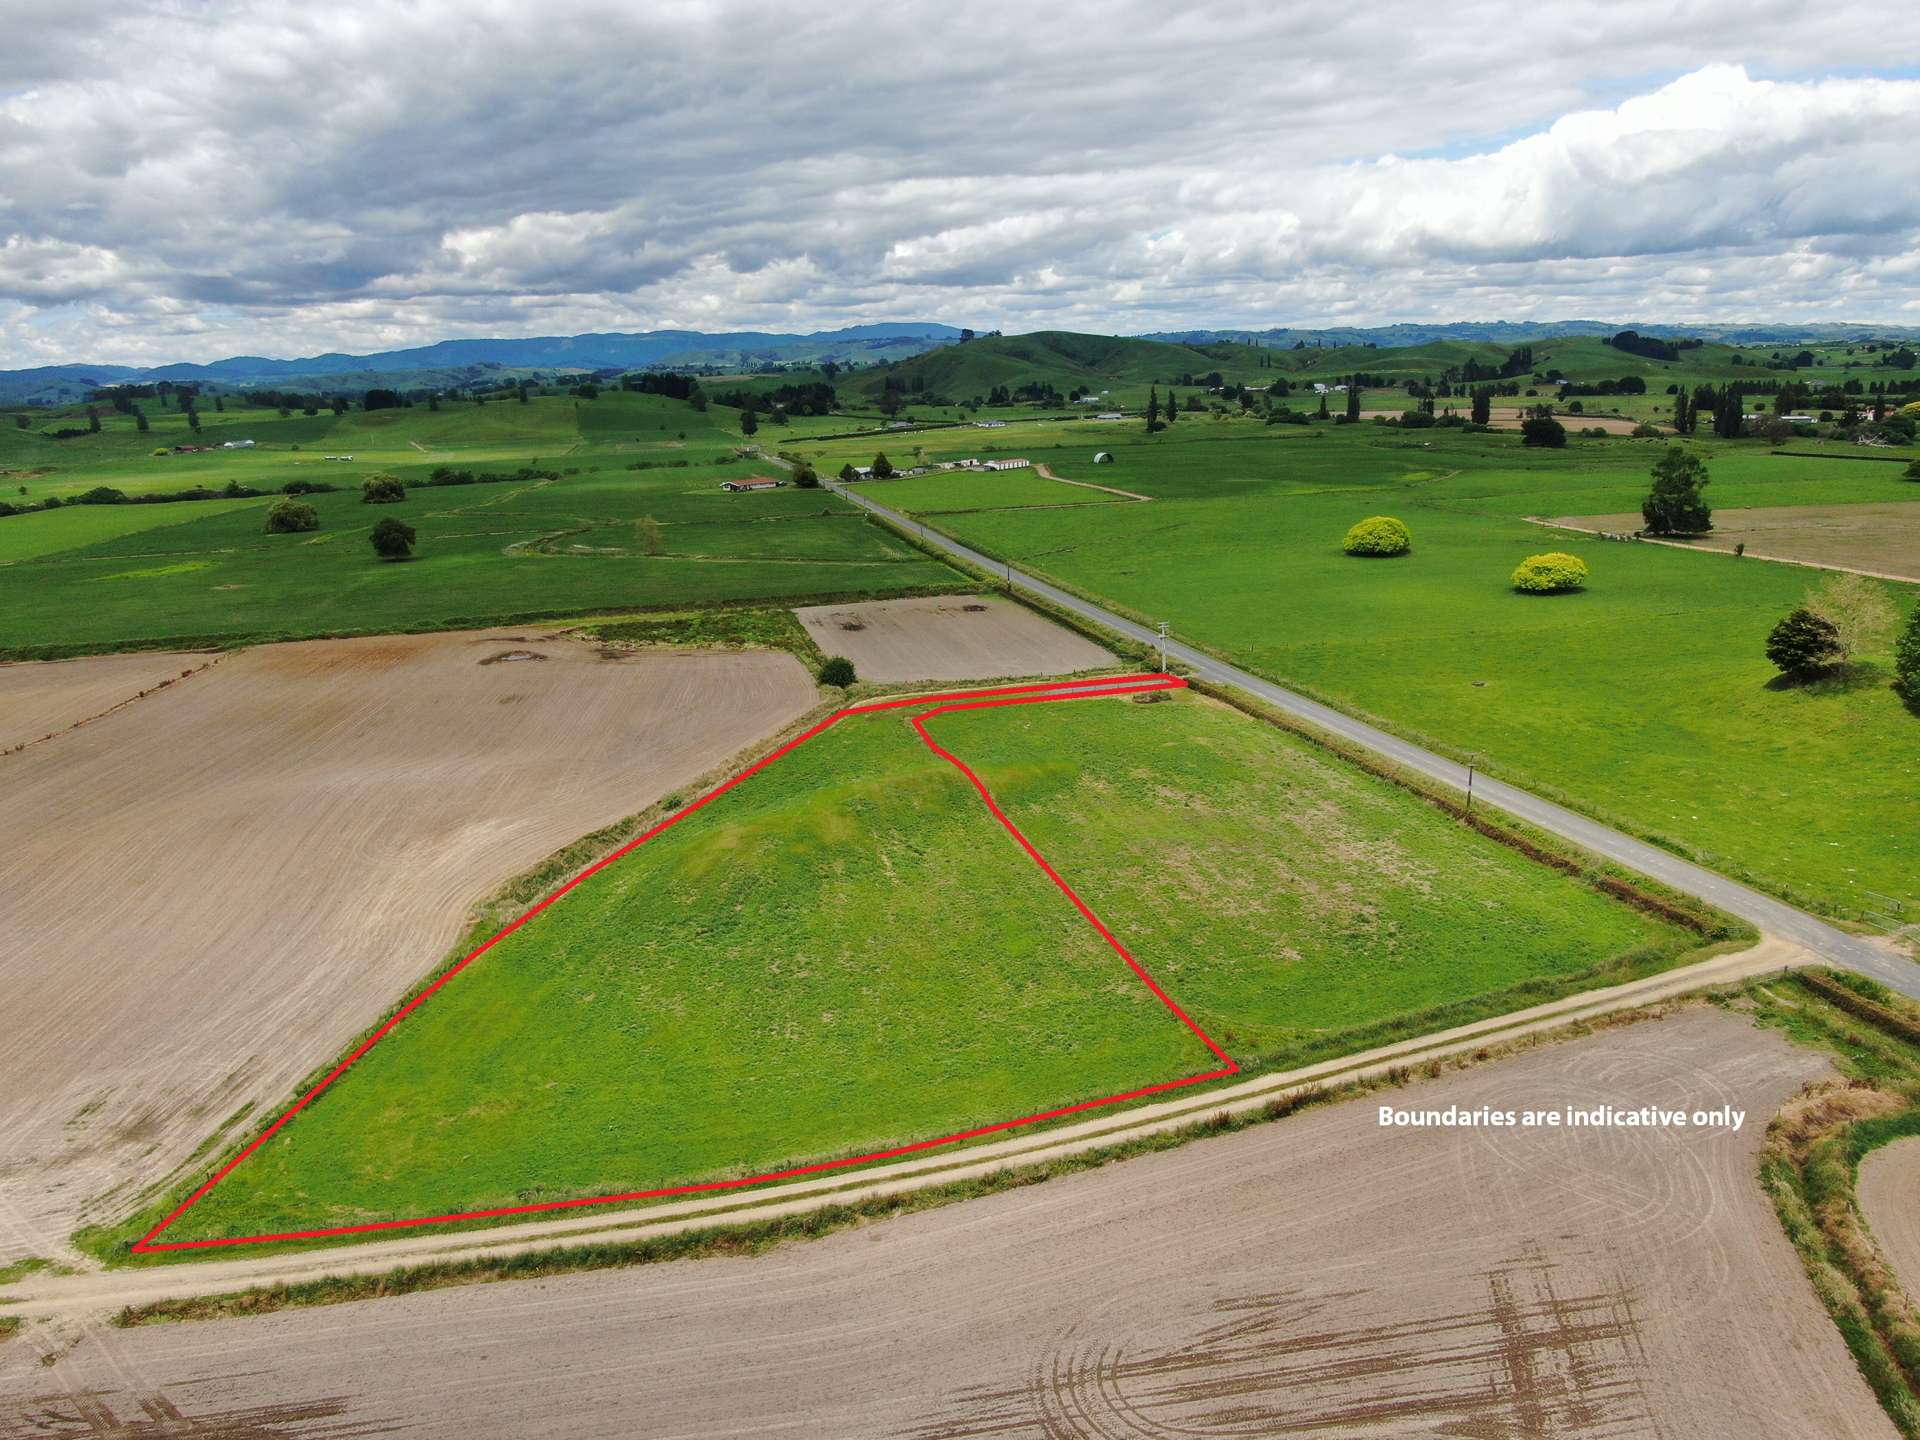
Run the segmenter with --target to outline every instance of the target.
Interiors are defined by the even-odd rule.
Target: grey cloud
[[[775,11],[730,0],[648,4],[588,0],[551,10],[492,0],[284,7],[247,0],[133,4],[99,8],[32,3],[12,18],[0,98],[0,363],[277,353],[415,343],[441,335],[665,326],[828,325],[889,316],[1133,329],[1192,322],[1550,313],[1570,300],[1635,316],[1823,313],[1837,302],[1889,317],[1907,302],[1920,181],[1908,143],[1920,84],[1817,76],[1881,64],[1906,5],[1872,0],[1808,20],[1795,7],[1710,1],[1680,30],[1664,2],[1592,0],[1525,9],[1475,0],[1440,11],[1396,0],[1355,13],[1241,4],[880,5]],[[1711,64],[1733,35],[1751,72]],[[1681,78],[1636,79],[1656,54]]]

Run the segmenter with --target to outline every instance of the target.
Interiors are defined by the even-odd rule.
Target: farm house
[[[752,476],[737,480],[730,479],[722,482],[720,487],[725,491],[735,493],[768,490],[782,487],[785,483],[782,479],[768,476]]]

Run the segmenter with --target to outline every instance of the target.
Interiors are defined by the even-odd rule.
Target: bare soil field
[[[23,1337],[0,1350],[0,1434],[91,1435],[162,1419],[184,1432],[325,1435],[625,1434],[641,1414],[648,1434],[1144,1440],[1171,1435],[1585,1437],[1893,1437],[1756,1183],[1765,1118],[1825,1063],[1724,1012],[1696,1006],[1682,1013],[1181,1148],[749,1258],[711,1260],[456,1290],[239,1320]],[[1381,1099],[1401,1106],[1736,1105],[1750,1112],[1741,1131],[1388,1129],[1376,1121]]]
[[[1716,509],[1713,514],[1714,529],[1706,536],[1682,542],[1694,548],[1729,552],[1742,543],[1749,557],[1788,560],[1819,567],[1857,570],[1887,577],[1920,581],[1920,502],[1889,502],[1816,506],[1792,506]],[[1587,530],[1629,533],[1640,529],[1643,517],[1636,513],[1553,518],[1549,523]]]
[[[89,724],[0,759],[0,850],[9,879],[0,889],[0,1263],[22,1255],[58,1256],[77,1225],[116,1216],[241,1107],[274,1101],[372,1021],[459,938],[474,907],[509,879],[578,837],[641,809],[788,723],[816,702],[815,685],[789,655],[655,654],[609,658],[585,643],[536,631],[498,631],[286,644],[248,650]]]
[[[1569,414],[1553,397],[1542,396],[1540,401],[1528,402],[1553,404],[1556,418],[1571,432],[1598,427],[1614,435],[1630,435],[1641,421],[1615,416]],[[1490,406],[1489,421],[1495,427],[1517,428],[1526,414],[1525,407],[1510,404]],[[1415,405],[1410,399],[1409,404],[1395,408],[1379,408],[1368,406],[1361,411],[1361,418],[1368,421],[1376,417],[1396,418]],[[1341,402],[1344,397],[1332,396],[1329,402],[1335,413],[1342,413]],[[1467,403],[1456,400],[1454,404],[1457,412],[1467,414]]]
[[[1060,675],[1112,665],[1115,657],[1096,644],[1022,606],[990,596],[939,596],[808,607],[794,612],[824,653],[852,659],[860,678],[874,681],[951,680]]]
[[[1858,1187],[1859,1204],[1869,1226],[1910,1297],[1920,1296],[1920,1137],[1898,1140],[1869,1153],[1860,1164]]]
[[[206,654],[159,652],[70,660],[0,664],[0,755],[37,741],[99,715],[155,687],[206,667],[216,657]]]

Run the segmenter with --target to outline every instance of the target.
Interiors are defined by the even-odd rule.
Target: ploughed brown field
[[[1062,675],[1114,665],[1116,657],[1084,637],[1017,604],[991,596],[967,595],[900,599],[800,608],[794,613],[824,653],[852,659],[860,679],[873,681],[950,680]]]
[[[1861,1211],[1908,1296],[1920,1296],[1920,1137],[1908,1137],[1868,1153],[1859,1166],[1858,1194]]]
[[[384,1011],[460,937],[476,904],[565,844],[645,807],[779,729],[816,703],[816,687],[792,657],[770,653],[612,655],[536,629],[277,644],[238,653],[86,724],[0,758],[0,997],[0,1263],[29,1254],[58,1258],[75,1227],[124,1215],[138,1191],[169,1176],[204,1138],[243,1107],[272,1104]],[[148,675],[132,656],[29,672],[42,696],[60,688],[73,700],[63,713],[44,704],[29,730],[137,692]],[[177,676],[188,657],[137,657]]]
[[[0,664],[0,755],[40,741],[90,720],[153,689],[188,676],[217,660],[212,654],[154,652],[63,661]]]
[[[1797,561],[1808,565],[1858,570],[1885,576],[1920,581],[1920,500],[1913,501],[1833,505],[1714,509],[1712,532],[1683,542],[1695,548],[1729,552],[1743,543],[1749,556]],[[1642,527],[1643,518],[1637,513],[1558,517],[1549,523],[1596,531],[1631,533]]]
[[[1129,1161],[764,1253],[421,1294],[252,1318],[98,1331],[44,1367],[31,1341],[0,1346],[1,1429],[57,1413],[85,1394],[97,1425],[163,1415],[193,1433],[556,1437],[742,1435],[919,1440],[1147,1440],[1151,1437],[1745,1437],[1749,1440],[1891,1440],[1895,1435],[1813,1292],[1758,1183],[1756,1162],[1768,1117],[1826,1064],[1730,1013],[1702,1007]],[[1749,1112],[1737,1131],[1389,1129],[1377,1123],[1378,1103],[1407,1107],[1734,1106]]]

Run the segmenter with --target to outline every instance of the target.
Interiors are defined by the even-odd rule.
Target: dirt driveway
[[[1742,1437],[1746,1440],[1883,1440],[1894,1435],[1813,1293],[1754,1173],[1766,1117],[1824,1063],[1731,1015],[1704,1006],[1391,1093],[1400,1106],[1734,1105],[1749,1111],[1741,1131],[1383,1129],[1373,1098],[764,1255],[457,1290],[241,1320],[95,1332],[47,1367],[34,1337],[0,1347],[0,1433],[66,1434],[49,1422],[82,1395],[96,1417],[182,1416],[217,1433],[604,1436],[910,1437],[914,1440],[1159,1440],[1163,1437]]]
[[[86,725],[0,759],[0,936],[0,1264],[24,1255],[57,1256],[80,1222],[119,1218],[140,1188],[164,1177],[241,1106],[273,1101],[371,1021],[458,939],[472,906],[572,839],[640,809],[792,720],[815,703],[815,686],[790,656],[766,654],[601,656],[593,646],[540,633],[504,631],[284,644],[245,651]],[[113,664],[107,693],[128,681]]]

